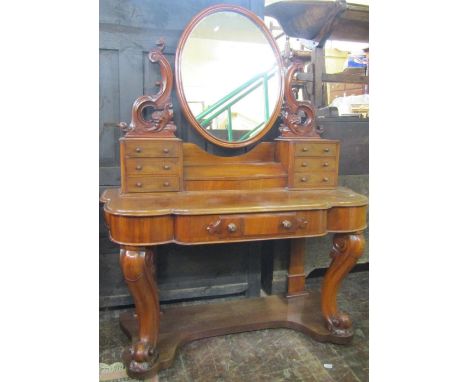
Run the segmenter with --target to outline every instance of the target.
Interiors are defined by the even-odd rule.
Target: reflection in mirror
[[[198,123],[205,131],[218,139],[229,142],[240,142],[249,140],[259,134],[268,123],[279,99],[281,82],[280,71],[275,53],[263,32],[256,24],[244,15],[230,11],[220,11],[206,16],[194,27],[186,42],[181,55],[180,69],[184,95],[191,112]]]

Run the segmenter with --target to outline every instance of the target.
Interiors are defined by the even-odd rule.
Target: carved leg
[[[155,270],[153,260],[153,253],[150,249],[143,247],[122,247],[120,251],[120,264],[125,280],[134,300],[139,327],[138,336],[129,349],[125,351],[123,356],[127,369],[128,375],[135,378],[146,378],[152,376],[156,373],[156,369],[159,353],[156,348],[159,332],[160,317],[159,306],[159,299],[154,278]]]
[[[288,273],[288,287],[287,298],[292,297],[299,296],[307,294],[305,290],[305,274],[304,270],[305,250],[305,238],[300,238],[296,239],[291,239],[290,259]]]
[[[336,298],[341,282],[353,267],[363,252],[365,241],[362,232],[355,233],[335,234],[333,241],[333,247],[330,255],[332,259],[332,261],[325,275],[322,286],[321,301],[321,309],[326,322],[327,327],[332,334],[342,337],[348,337],[352,335],[352,321],[348,315],[337,310]]]

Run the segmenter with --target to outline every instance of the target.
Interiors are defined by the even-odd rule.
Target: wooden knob
[[[141,182],[137,182],[136,184],[136,188],[137,187],[141,188],[142,187],[142,183]]]
[[[328,162],[324,162],[323,165],[323,167],[328,167],[329,165],[329,163]]]
[[[328,177],[324,177],[323,180],[324,182],[328,182],[329,180],[329,178]]]
[[[170,185],[170,183],[166,181],[166,182],[163,183],[164,188],[165,187],[169,187]]]
[[[163,167],[164,170],[169,170],[171,168],[170,165],[165,164]]]
[[[301,182],[306,182],[307,180],[307,178],[306,177],[302,177],[301,180]]]
[[[302,162],[301,166],[303,167],[307,167],[308,166],[307,162]]]
[[[142,150],[140,147],[136,147],[135,150],[138,154],[139,153],[143,151]]]
[[[283,222],[282,220],[282,224],[283,228],[288,229],[290,229],[292,226],[292,222],[288,220],[284,220]]]
[[[237,227],[236,224],[232,223],[229,223],[227,227],[229,232],[235,232],[237,231]]]
[[[163,153],[168,154],[169,153],[169,149],[168,148],[164,148],[163,151]]]
[[[136,170],[142,170],[142,166],[141,165],[137,165],[136,168]]]
[[[330,152],[330,148],[326,147],[325,149],[324,147],[324,152],[328,152],[326,153]]]
[[[307,147],[303,147],[302,150],[304,152],[306,152],[310,149]]]

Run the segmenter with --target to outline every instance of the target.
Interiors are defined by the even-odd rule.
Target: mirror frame
[[[283,102],[284,94],[284,64],[277,44],[270,32],[262,20],[252,12],[240,6],[221,4],[209,7],[203,10],[195,16],[192,19],[186,27],[180,39],[177,47],[175,60],[176,84],[176,92],[184,115],[192,126],[206,139],[210,142],[216,145],[227,148],[241,148],[252,144],[260,140],[272,127],[280,114]],[[263,33],[270,45],[273,51],[277,61],[279,70],[280,85],[278,100],[271,114],[268,122],[258,134],[244,141],[236,142],[230,142],[217,138],[206,131],[196,120],[191,110],[185,97],[181,73],[181,57],[186,42],[193,30],[204,17],[223,11],[236,12],[250,19]],[[248,57],[245,57],[246,61],[248,61]]]

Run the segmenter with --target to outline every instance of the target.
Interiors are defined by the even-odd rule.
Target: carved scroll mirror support
[[[173,83],[173,75],[170,64],[163,53],[165,43],[161,38],[157,44],[157,48],[149,52],[149,60],[153,63],[159,63],[160,68],[161,80],[155,84],[160,87],[158,93],[154,95],[145,95],[136,99],[132,108],[132,117],[130,125],[122,122],[119,125],[124,132],[126,132],[126,137],[176,138],[174,134],[176,127],[173,121],[173,111],[170,99]],[[145,118],[144,113],[149,110],[151,113],[150,118]]]

